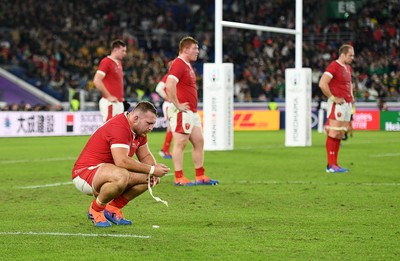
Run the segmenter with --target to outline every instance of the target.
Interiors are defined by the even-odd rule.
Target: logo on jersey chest
[[[135,150],[139,147],[140,143],[141,142],[134,141],[131,143],[131,147],[134,151]]]
[[[350,71],[347,71],[344,67],[342,70],[342,75],[343,79],[348,80],[350,79],[351,75],[349,72]]]
[[[189,74],[192,80],[195,81],[196,79],[196,77],[194,71],[191,69],[189,69]]]

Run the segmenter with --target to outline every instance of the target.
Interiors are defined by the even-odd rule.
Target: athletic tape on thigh
[[[327,126],[324,128],[328,129],[340,131],[347,131],[347,127],[337,127]]]
[[[153,194],[152,189],[150,183],[151,176],[149,173],[148,178],[148,188],[149,192],[153,199],[154,199],[158,202],[160,202],[164,204],[168,207],[168,202],[163,200],[158,197],[155,197]]]

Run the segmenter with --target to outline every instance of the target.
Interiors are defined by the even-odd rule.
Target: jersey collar
[[[128,117],[129,111],[126,111],[124,114],[128,122],[128,124],[132,133],[134,137],[135,140],[137,136],[135,132],[131,129],[130,124]]]
[[[178,56],[178,58],[182,60],[184,62],[189,66],[191,66],[191,64],[190,63],[185,61],[181,56]]]

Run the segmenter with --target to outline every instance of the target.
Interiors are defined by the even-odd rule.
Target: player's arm
[[[174,104],[177,109],[181,111],[185,111],[189,109],[189,106],[187,102],[183,103],[180,103],[177,96],[177,87],[178,79],[176,79],[176,77],[172,75],[169,75],[166,81],[166,91],[169,98],[170,102]]]
[[[128,170],[137,173],[149,174],[150,173],[160,177],[164,175],[170,171],[166,168],[162,168],[159,164],[155,165],[155,159],[151,154],[152,158],[147,157],[147,161],[143,162],[139,161],[133,158],[128,155],[129,151],[128,148],[122,147],[117,147],[111,149],[113,159],[116,166],[127,169]],[[140,149],[139,147],[137,154]],[[145,152],[143,152],[139,154],[141,154]],[[144,157],[142,155],[140,157]],[[150,163],[148,164],[144,162]],[[138,154],[138,160],[139,156]],[[145,146],[140,146],[143,147]],[[147,149],[148,151],[148,146]]]
[[[331,82],[332,77],[326,73],[324,73],[321,77],[320,81],[319,82],[319,86],[322,92],[325,96],[329,98],[333,96],[330,90],[329,86],[330,80]]]
[[[328,73],[324,73],[321,78],[319,82],[319,86],[323,94],[330,100],[335,103],[341,104],[344,103],[344,99],[339,97],[335,97],[330,90],[329,84],[333,76]]]
[[[157,176],[162,176],[166,174],[170,171],[170,168],[163,164],[159,163],[157,163],[154,157],[149,148],[147,143],[138,148],[136,151],[136,155],[139,161],[141,162],[155,167],[154,174]],[[160,174],[162,175],[157,175]]]
[[[156,90],[157,93],[165,100],[167,96],[165,92],[165,83],[162,81],[160,81],[157,85],[155,90]]]
[[[116,97],[111,95],[105,86],[103,82],[104,76],[105,78],[105,73],[101,71],[97,71],[94,77],[93,82],[96,88],[99,90],[103,97],[104,97],[111,102],[118,101],[118,100]]]

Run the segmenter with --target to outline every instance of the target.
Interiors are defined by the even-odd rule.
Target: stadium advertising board
[[[352,124],[354,129],[357,130],[380,130],[380,112],[378,111],[362,110],[356,110],[355,114],[353,115],[353,119]]]
[[[390,131],[400,131],[400,112],[396,111],[384,111],[380,112],[380,128],[381,130]]]
[[[311,113],[311,128],[316,130],[318,127],[318,118],[319,120],[318,112],[314,108]],[[285,122],[286,113],[285,111],[281,111],[280,114],[280,129],[283,130],[285,129],[285,125],[286,121]],[[326,120],[326,116],[325,115],[324,120]]]
[[[234,126],[234,131],[242,131],[265,130],[280,130],[280,113],[278,110],[274,111],[266,110],[234,110],[233,116]],[[203,111],[199,110],[198,112],[202,120],[203,118]]]
[[[98,111],[91,112],[30,112],[20,111],[16,112],[11,111],[9,112],[0,112],[0,119],[1,124],[0,129],[0,137],[15,137],[38,136],[61,136],[84,135],[92,134],[98,127],[102,125],[102,117]]]
[[[43,112],[8,111],[4,112],[0,112],[0,137],[16,137],[39,136],[63,136],[86,135],[90,135],[99,127],[103,124],[101,114],[97,111],[67,112]],[[166,123],[164,117],[158,117],[154,130],[164,130],[166,127]]]
[[[234,130],[279,130],[280,115],[279,111],[264,111],[234,110]]]
[[[338,19],[347,19],[350,15],[355,14],[359,11],[361,7],[365,4],[366,0],[329,0],[327,3],[327,10],[328,16],[329,18]]]

